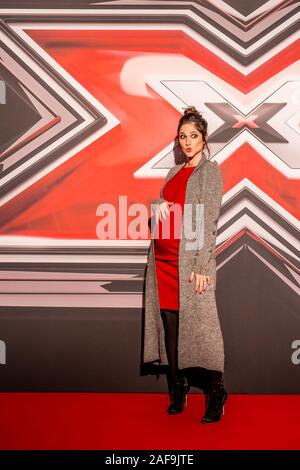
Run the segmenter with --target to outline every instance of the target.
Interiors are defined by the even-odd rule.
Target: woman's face
[[[192,157],[203,149],[204,143],[203,138],[201,132],[197,130],[197,129],[193,123],[186,123],[181,126],[179,132],[178,137],[181,148],[187,157]]]

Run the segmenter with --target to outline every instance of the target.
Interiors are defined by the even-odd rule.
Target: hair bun
[[[202,114],[193,106],[188,106],[190,107],[185,108],[184,113],[184,115],[193,114],[197,115],[197,116],[202,118]]]

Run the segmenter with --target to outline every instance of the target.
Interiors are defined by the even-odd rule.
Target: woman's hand
[[[207,286],[211,284],[211,280],[210,276],[204,275],[199,274],[192,271],[191,276],[190,274],[189,282],[192,282],[194,277],[195,277],[195,292],[197,292],[200,294],[206,290]]]
[[[159,205],[155,213],[156,221],[157,224],[159,218],[160,221],[162,221],[162,217],[164,219],[170,214],[169,207],[171,205],[175,203],[173,202],[165,201],[160,204]]]

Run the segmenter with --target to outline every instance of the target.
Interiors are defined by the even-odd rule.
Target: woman
[[[169,170],[161,190],[159,199],[153,202],[159,236],[165,224],[170,222],[170,237],[166,239],[158,237],[151,239],[147,263],[145,291],[144,354],[144,362],[169,366],[167,375],[171,402],[168,410],[168,414],[175,414],[183,411],[190,385],[185,377],[183,369],[194,367],[205,369],[209,376],[209,382],[205,414],[202,418],[201,423],[210,423],[220,420],[227,394],[223,386],[224,356],[223,338],[221,332],[215,298],[216,278],[216,261],[215,254],[217,225],[223,193],[223,178],[217,162],[210,160],[202,151],[207,148],[207,122],[194,107],[188,107],[179,121],[177,132],[177,136],[185,162],[176,165]],[[172,211],[172,205],[182,208],[182,217],[180,223],[180,236],[178,239],[178,219]]]

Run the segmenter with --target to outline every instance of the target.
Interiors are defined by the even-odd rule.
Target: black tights
[[[180,372],[178,368],[178,352],[177,348],[178,342],[178,310],[161,309],[161,315],[163,322],[165,334],[165,343],[167,356],[169,364],[169,371],[172,379],[174,379],[178,376]],[[222,372],[215,370],[210,370],[210,381],[209,379],[211,385],[222,380]]]
[[[175,379],[179,372],[178,367],[177,344],[178,344],[178,311],[174,310],[161,309],[161,314],[164,326],[165,336],[165,343],[167,356],[169,364],[169,371],[172,379]]]

